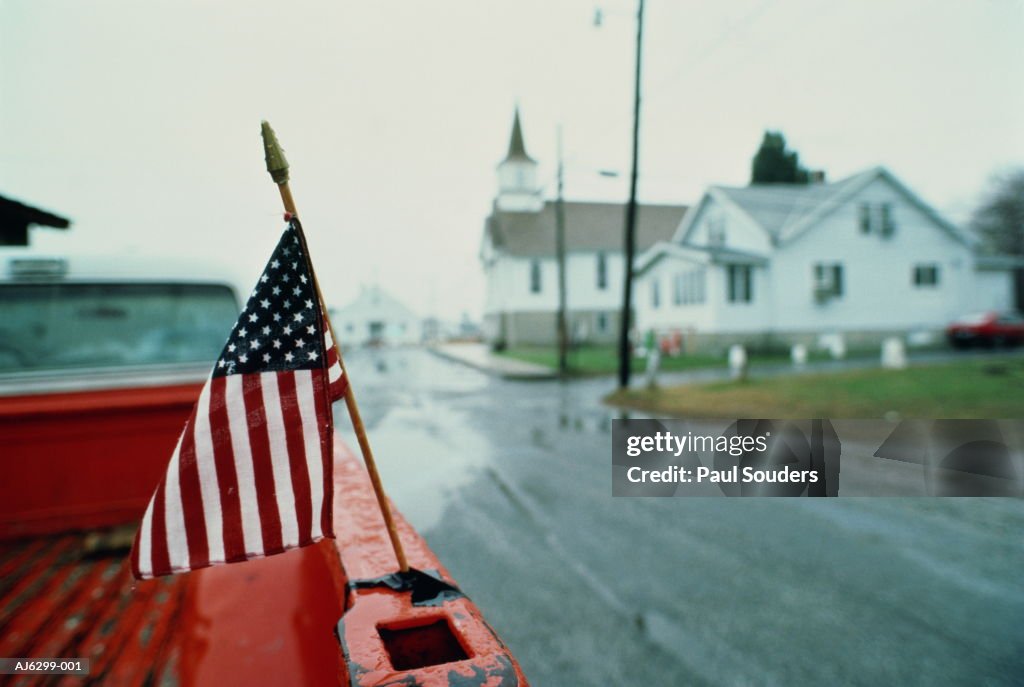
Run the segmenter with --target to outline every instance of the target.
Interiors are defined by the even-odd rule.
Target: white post
[[[657,387],[657,375],[660,364],[660,350],[656,345],[652,350],[648,351],[646,359],[646,383],[648,388],[653,389]]]
[[[833,359],[840,360],[845,358],[847,350],[844,337],[840,334],[835,334],[830,338],[829,345],[829,351]]]
[[[806,364],[808,357],[808,353],[806,345],[802,344],[794,344],[791,349],[791,359],[794,366],[798,368],[803,368]]]
[[[735,344],[730,347],[728,355],[728,361],[732,379],[735,380],[742,380],[746,379],[748,366],[747,354],[744,347],[739,344]]]
[[[907,359],[906,350],[903,341],[897,337],[891,337],[885,339],[882,344],[881,351],[881,364],[884,369],[903,369],[907,367]]]

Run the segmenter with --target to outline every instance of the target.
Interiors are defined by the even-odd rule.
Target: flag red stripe
[[[309,544],[312,540],[312,502],[309,473],[306,461],[306,450],[302,430],[302,419],[299,411],[294,372],[278,372],[277,376],[282,413],[285,429],[286,441],[295,506],[299,545]]]
[[[321,521],[321,530],[324,536],[334,538],[333,523],[333,484],[334,480],[333,463],[333,445],[331,408],[328,402],[326,394],[326,373],[321,370],[314,370],[312,376],[314,401],[318,427],[321,443],[321,454],[323,465],[324,485],[324,498],[320,515]]]
[[[135,579],[142,579],[140,564],[140,542],[146,522],[144,518],[143,521],[136,533],[134,539],[130,555],[131,570]]]
[[[195,409],[185,429],[179,454],[179,480],[182,512],[183,512],[190,568],[204,567],[209,564],[209,549],[198,467],[196,459],[194,434],[195,420]]]
[[[249,437],[258,508],[261,524],[264,555],[282,551],[282,532],[280,516],[275,497],[275,490],[266,414],[263,404],[261,384],[259,375],[248,375],[242,375],[243,397],[249,431]]]
[[[164,493],[166,476],[158,486],[153,499],[151,546],[152,573],[154,576],[170,572],[170,563],[167,540],[165,514],[165,497]]]
[[[333,401],[344,397],[348,390],[348,382],[346,376],[342,376],[340,379],[330,384],[330,396]]]
[[[223,522],[223,537],[226,561],[238,561],[246,558],[239,493],[238,479],[234,464],[234,455],[229,428],[228,411],[226,407],[226,377],[213,377],[210,382],[210,422],[215,464],[218,481]]]

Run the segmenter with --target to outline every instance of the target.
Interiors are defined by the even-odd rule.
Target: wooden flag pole
[[[401,572],[407,572],[409,568],[403,547],[399,538],[389,503],[380,478],[354,393],[340,350],[340,344],[325,310],[324,317],[334,343],[339,349],[339,361],[343,374],[349,382],[344,398],[353,426],[396,557]],[[298,215],[289,185],[289,166],[273,130],[267,121],[262,121],[262,134],[266,158],[267,168],[279,190],[285,211],[294,216]],[[311,267],[314,283],[319,301],[324,308],[326,307],[315,271]]]

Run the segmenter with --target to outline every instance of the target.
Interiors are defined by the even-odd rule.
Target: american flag
[[[332,522],[333,470],[331,402],[345,395],[347,384],[318,293],[299,221],[292,217],[224,347],[173,452],[166,473],[152,497],[135,540],[131,558],[134,576],[143,579],[271,555],[334,536]]]

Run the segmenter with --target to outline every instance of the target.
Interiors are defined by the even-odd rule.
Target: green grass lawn
[[[657,416],[695,417],[801,418],[825,417],[840,418],[872,418],[895,412],[904,417],[935,418],[1024,418],[1024,360],[1016,358],[985,361],[968,361],[917,367],[896,371],[878,369],[763,379],[616,392],[605,399],[609,403],[648,411]]]
[[[583,346],[569,352],[568,358],[570,373],[583,376],[590,375],[613,374],[618,370],[617,349],[613,346]],[[705,353],[697,353],[675,357],[663,356],[660,362],[660,371],[676,371],[701,368],[718,367],[727,368],[727,358],[725,354],[717,355]],[[518,347],[498,352],[497,354],[555,369],[557,365],[557,350],[553,347],[541,347]],[[789,362],[789,352],[764,353],[750,352],[749,357],[750,364]],[[643,372],[646,367],[646,360],[641,358],[633,358],[631,362],[632,371]],[[823,352],[811,352],[809,360],[825,359],[828,355]]]

